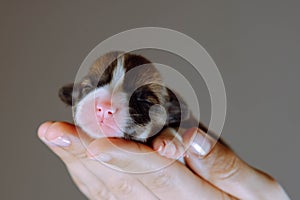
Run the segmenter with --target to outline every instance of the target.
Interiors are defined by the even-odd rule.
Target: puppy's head
[[[169,100],[168,90],[163,85],[160,75],[154,66],[148,60],[141,56],[132,54],[124,54],[121,52],[110,52],[97,59],[91,67],[88,73],[79,83],[66,85],[60,89],[59,94],[62,101],[69,105],[73,105],[73,111],[75,123],[79,126],[93,138],[97,138],[105,136],[110,137],[123,137],[136,140],[143,141],[156,133],[165,125],[167,116],[166,110],[165,106]]]

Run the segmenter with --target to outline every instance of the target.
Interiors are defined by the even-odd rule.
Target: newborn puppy
[[[182,145],[180,136],[177,132],[179,125],[189,129],[194,123],[205,131],[205,127],[197,123],[190,114],[186,104],[180,97],[164,86],[163,81],[158,71],[150,61],[140,55],[118,52],[110,52],[97,59],[91,67],[87,75],[78,83],[66,85],[59,90],[59,98],[68,105],[72,105],[75,123],[85,131],[91,138],[110,137],[118,137],[150,144],[162,155],[172,158],[177,158],[184,150]]]

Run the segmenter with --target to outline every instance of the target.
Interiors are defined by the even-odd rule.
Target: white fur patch
[[[114,89],[122,84],[124,80],[125,75],[124,60],[124,56],[122,56],[117,59],[117,65],[114,70],[113,73],[112,79],[110,85],[111,89]]]
[[[94,138],[98,138],[102,136],[101,130],[99,127],[97,120],[95,109],[97,94],[102,94],[102,96],[109,96],[109,91],[107,87],[108,86],[104,86],[93,91],[86,95],[77,105],[77,107],[74,114],[74,117],[76,125],[80,126],[88,135]]]

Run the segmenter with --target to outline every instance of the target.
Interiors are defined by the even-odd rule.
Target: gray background
[[[217,64],[225,82],[228,100],[228,111],[223,136],[241,157],[251,164],[271,174],[282,184],[293,199],[299,199],[299,134],[300,122],[299,118],[300,106],[299,82],[300,22],[299,1],[255,0],[247,1],[233,0],[180,2],[170,1],[124,1],[66,0],[28,1],[0,0],[0,55],[1,127],[2,131],[0,145],[0,199],[85,199],[72,183],[64,166],[56,156],[52,153],[37,139],[36,132],[38,125],[45,120],[63,120],[72,121],[70,109],[64,106],[57,97],[57,91],[60,86],[73,80],[80,64],[91,49],[103,40],[112,35],[131,28],[146,26],[158,26],[178,30],[192,37],[205,47]]]

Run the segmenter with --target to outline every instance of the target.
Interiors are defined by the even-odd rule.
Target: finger
[[[112,192],[105,186],[106,185],[92,173],[88,170],[84,164],[84,160],[87,160],[85,149],[80,140],[77,136],[77,131],[74,125],[66,123],[60,122],[46,122],[41,125],[38,130],[38,135],[42,141],[44,141],[50,148],[55,153],[61,158],[66,165],[72,178],[81,192],[91,199],[116,199]],[[89,140],[85,137],[86,142]]]
[[[121,199],[141,199],[141,198],[150,200],[159,198],[143,184],[134,174],[128,173],[130,164],[126,158],[121,156],[123,160],[117,160],[113,158],[107,153],[97,154],[95,150],[102,152],[106,152],[106,149],[113,144],[109,141],[114,140],[125,143],[130,141],[114,139],[101,138],[101,139],[96,140],[89,145],[87,153],[91,160],[88,164],[91,171],[103,180],[105,180],[106,185]],[[134,146],[129,148],[128,147],[128,151],[134,152],[137,143],[133,142],[129,142]],[[138,169],[134,169],[132,170],[138,171]],[[116,149],[116,146],[111,147]],[[114,165],[111,164],[114,163]],[[101,170],[98,169],[101,168]]]
[[[84,138],[84,134],[81,138],[78,138],[78,131],[74,125],[60,122],[52,123],[47,123],[40,126],[38,133],[39,137],[42,138],[51,149],[63,160],[67,167],[73,180],[82,192],[91,199],[140,199],[141,195],[145,199],[153,200],[154,199],[158,199],[138,181],[127,174],[121,173],[106,167],[104,165],[87,158],[86,147],[82,145],[91,141],[90,139]]]
[[[84,163],[80,160],[76,160],[78,161],[66,164],[67,167],[73,180],[81,191],[90,199],[118,199],[114,192],[109,189],[111,188],[107,187],[107,186],[105,182],[103,181],[92,172],[86,165],[86,163]],[[101,171],[101,168],[98,168],[99,171]]]
[[[71,124],[63,122],[47,122],[42,124],[38,130],[38,135],[40,139],[66,163],[74,161],[74,157],[81,158],[86,158],[86,147],[92,140],[78,128]],[[73,157],[70,157],[70,153]]]
[[[181,138],[178,137],[178,134],[175,129],[171,128],[166,128],[157,136],[154,139],[152,143],[152,145],[153,149],[157,151],[159,154],[168,158],[176,159],[180,159],[184,153],[184,147]]]
[[[102,138],[92,142],[88,147],[88,156],[95,159],[99,159],[117,170],[126,172],[131,173],[144,173],[162,168],[163,168],[171,163],[169,159],[158,156],[157,157],[157,153],[147,146],[142,144],[127,140],[113,138],[107,139],[102,139]],[[144,159],[148,159],[149,162],[138,162]]]
[[[108,140],[100,139],[92,142],[88,148],[89,156],[94,159],[99,159],[99,161],[104,162],[110,167],[116,170],[133,174],[136,173],[135,177],[139,179],[141,183],[151,191],[160,199],[193,199],[197,198],[208,199],[233,199],[228,195],[212,186],[208,183],[197,176],[179,162],[171,163],[172,160],[163,157],[152,151],[150,147],[137,143],[120,139],[112,139]]]
[[[190,147],[186,153],[186,162],[191,169],[197,174],[201,176],[208,181],[222,190],[240,199],[289,199],[278,183],[271,177],[251,167],[235,155],[230,149],[219,143],[218,143],[213,147],[216,141],[205,133],[199,129],[190,129],[184,134],[183,139],[184,143]]]
[[[123,199],[138,200],[142,198],[142,199],[149,200],[157,200],[158,198],[133,175],[129,174],[119,171],[117,171],[102,163],[96,160],[90,160],[85,162],[85,166],[96,176],[104,182],[107,187],[118,199]]]

